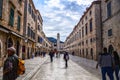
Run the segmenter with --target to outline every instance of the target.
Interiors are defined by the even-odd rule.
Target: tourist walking
[[[49,53],[51,63],[52,61],[53,63],[54,52],[52,49]]]
[[[119,80],[118,74],[120,69],[119,70],[120,60],[118,53],[115,51],[114,50],[113,55],[115,63],[115,68],[114,69],[115,75],[117,80]]]
[[[18,58],[16,54],[15,55],[16,49],[13,47],[11,47],[7,49],[7,52],[8,56],[4,63],[3,70],[3,80],[16,80],[16,79],[18,76],[17,72],[18,64]]]
[[[66,53],[65,51],[63,59],[65,60],[65,68],[69,67],[68,66],[69,55],[67,51]]]
[[[119,80],[120,80],[120,69],[119,71],[119,75],[118,73]]]
[[[98,62],[98,64],[101,68],[102,78],[102,80],[106,80],[106,74],[107,74],[110,80],[114,80],[113,74],[113,70],[114,60],[110,53],[107,52],[107,48],[103,48],[103,52],[99,57]]]

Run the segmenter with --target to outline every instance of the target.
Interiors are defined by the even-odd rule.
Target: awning
[[[0,25],[0,31],[2,31],[6,33],[10,33],[14,35],[23,39],[25,38],[23,36],[12,31],[5,28]]]
[[[24,37],[23,36],[16,33],[12,31],[11,33],[16,36],[21,38],[24,39]]]
[[[2,31],[6,33],[9,33],[9,30],[6,29],[1,26],[0,27],[0,31]]]

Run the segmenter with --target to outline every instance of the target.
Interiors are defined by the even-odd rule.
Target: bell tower
[[[59,49],[60,47],[60,35],[61,34],[57,33],[57,51],[61,50]]]

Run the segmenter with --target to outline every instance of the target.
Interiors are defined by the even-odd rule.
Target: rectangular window
[[[79,33],[80,35],[80,39],[81,37],[81,29]]]
[[[43,40],[40,36],[40,43],[44,42],[43,41]]]
[[[88,30],[87,25],[86,23],[86,30],[85,28],[86,34],[87,35],[88,34]]]
[[[31,34],[30,37],[33,38],[33,32],[34,31],[30,30]]]
[[[31,34],[30,33],[30,27],[28,27],[28,36],[29,38]]]
[[[92,32],[92,18],[90,21],[90,32]]]
[[[92,43],[92,37],[90,40],[90,43]]]
[[[32,11],[32,19],[34,14],[33,11],[32,9]]]
[[[112,29],[109,29],[108,32],[108,36],[112,36]]]
[[[84,27],[82,27],[82,37],[84,37]]]
[[[35,33],[33,31],[33,39],[35,39]]]
[[[18,3],[21,4],[22,2],[22,0],[18,0]]]
[[[30,9],[28,9],[30,14],[31,14],[31,6],[30,3],[28,8]]]
[[[17,26],[17,30],[20,31],[20,30],[21,18],[22,17],[18,16],[18,21]]]
[[[2,18],[2,12],[3,0],[0,0],[0,18]]]
[[[88,40],[86,40],[86,44],[88,44]]]
[[[10,10],[9,23],[9,25],[12,26],[14,25],[14,9],[12,7]]]
[[[92,11],[90,11],[89,13],[91,16],[92,12]]]
[[[36,42],[39,42],[39,35],[38,37],[38,41]]]
[[[38,25],[38,29],[40,32],[40,25]]]
[[[111,3],[110,1],[107,5],[107,17],[109,18],[111,15]]]

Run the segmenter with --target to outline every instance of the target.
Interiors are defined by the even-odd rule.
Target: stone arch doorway
[[[93,48],[90,49],[91,58],[93,59]]]
[[[2,56],[2,43],[0,39],[0,59]]]
[[[109,45],[108,50],[108,51],[111,55],[114,50],[113,46],[111,45]]]
[[[3,48],[1,40],[0,41],[0,68],[3,64],[3,60],[2,55],[2,48]]]
[[[28,46],[27,53],[27,58],[29,59],[30,58],[29,51],[30,50]]]
[[[13,42],[12,38],[8,38],[8,40],[7,44],[8,42],[7,46],[8,48],[13,46]]]
[[[16,54],[19,56],[20,44],[18,40],[16,43]]]

